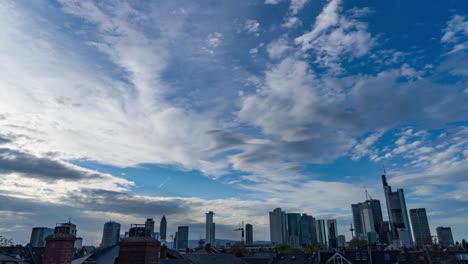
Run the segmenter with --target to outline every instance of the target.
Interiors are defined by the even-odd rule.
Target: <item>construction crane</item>
[[[243,246],[244,244],[244,223],[243,221],[241,227],[234,229],[234,231],[241,231],[241,242]]]

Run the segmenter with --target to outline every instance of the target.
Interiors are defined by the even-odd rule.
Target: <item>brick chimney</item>
[[[46,237],[46,243],[45,250],[43,258],[43,263],[50,264],[71,264],[74,253],[74,244],[76,237],[72,235],[68,234],[54,234]]]
[[[159,264],[159,259],[160,243],[150,235],[150,231],[143,226],[139,225],[132,225],[129,231],[129,237],[124,239],[119,242],[119,249],[118,264]]]

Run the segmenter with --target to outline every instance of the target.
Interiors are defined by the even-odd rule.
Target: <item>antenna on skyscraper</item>
[[[386,175],[386,170],[384,165],[382,165],[383,169],[383,175]]]

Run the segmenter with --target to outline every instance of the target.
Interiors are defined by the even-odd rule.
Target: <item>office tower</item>
[[[329,244],[328,244],[330,248],[337,248],[337,234],[338,236],[337,228],[337,224],[336,219],[328,219],[327,222],[328,238]]]
[[[102,238],[101,247],[105,247],[104,248],[113,246],[118,244],[120,237],[120,229],[121,225],[118,223],[113,221],[109,221],[104,224],[103,230],[103,234]]]
[[[382,221],[384,222],[380,223],[378,234],[379,238],[379,242],[387,245],[391,243],[392,242],[391,235],[390,223],[387,221]]]
[[[299,247],[300,245],[300,221],[301,215],[298,213],[288,213],[287,216],[287,220],[288,240],[288,244],[293,247]]]
[[[364,231],[362,223],[362,219],[361,210],[362,203],[356,203],[358,204],[353,204],[351,205],[352,211],[353,222],[355,234],[356,238],[361,239],[364,237]]]
[[[165,216],[163,216],[160,222],[160,240],[164,242],[166,241],[167,227],[167,222]]]
[[[145,228],[150,231],[149,232],[154,239],[154,231],[155,221],[151,218],[147,218],[146,222],[145,223]]]
[[[300,245],[305,245],[316,244],[317,242],[316,233],[315,222],[315,218],[306,214],[303,214],[300,218],[299,230],[300,236]]]
[[[326,231],[325,220],[321,219],[320,219],[316,221],[316,228],[317,238],[317,242],[324,245],[328,245],[328,239],[327,241]]]
[[[436,227],[437,237],[440,245],[445,247],[449,246],[454,245],[454,241],[451,229],[450,227]]]
[[[428,220],[425,208],[418,208],[414,209],[410,209],[410,216],[412,227],[415,242],[417,245],[421,245],[432,244],[432,239],[428,222]]]
[[[188,243],[189,227],[187,226],[180,226],[178,227],[177,236],[177,249],[180,250],[185,250],[187,247],[188,249]]]
[[[34,227],[32,230],[30,239],[30,243],[32,247],[45,247],[45,238],[50,235],[54,233],[54,229],[45,227]]]
[[[271,242],[275,244],[283,243],[287,243],[288,241],[287,224],[287,220],[286,213],[279,208],[277,208],[273,210],[273,211],[269,213],[270,231]]]
[[[337,238],[337,247],[341,249],[344,249],[346,246],[346,239],[344,235],[338,235]]]
[[[213,222],[213,218],[214,214],[212,211],[208,211],[210,212],[206,213],[206,244],[210,244],[213,246],[215,246],[215,223]]]
[[[382,181],[385,194],[387,208],[392,235],[393,240],[400,240],[403,246],[410,246],[412,243],[411,229],[410,227],[409,220],[403,189],[399,189],[398,188],[396,192],[392,192],[391,186],[389,186],[386,180],[386,176],[382,174]],[[400,239],[400,234],[403,234],[404,239]]]
[[[245,225],[246,235],[246,245],[252,245],[253,243],[253,226],[251,224],[247,224]]]

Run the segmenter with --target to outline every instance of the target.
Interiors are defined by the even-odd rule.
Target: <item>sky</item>
[[[214,211],[218,239],[240,239],[239,233],[232,230],[242,222],[253,224],[254,240],[270,240],[268,213],[279,206],[287,212],[307,213],[318,219],[337,218],[340,232],[350,240],[351,204],[366,200],[365,192],[382,203],[384,219],[388,219],[380,176],[385,168],[389,185],[404,189],[408,208],[426,207],[432,234],[437,226],[451,226],[455,240],[468,238],[468,63],[468,2],[461,0],[439,1],[272,0],[134,1],[43,0],[27,1],[2,0],[0,4],[0,219],[0,235],[11,238],[16,243],[28,243],[32,226],[52,227],[71,218],[85,244],[100,244],[104,221],[113,220],[121,223],[123,232],[133,223],[143,223],[146,218],[155,218],[157,230],[161,216],[166,215],[169,235],[180,225],[190,225],[189,239],[204,238],[205,212]]]

